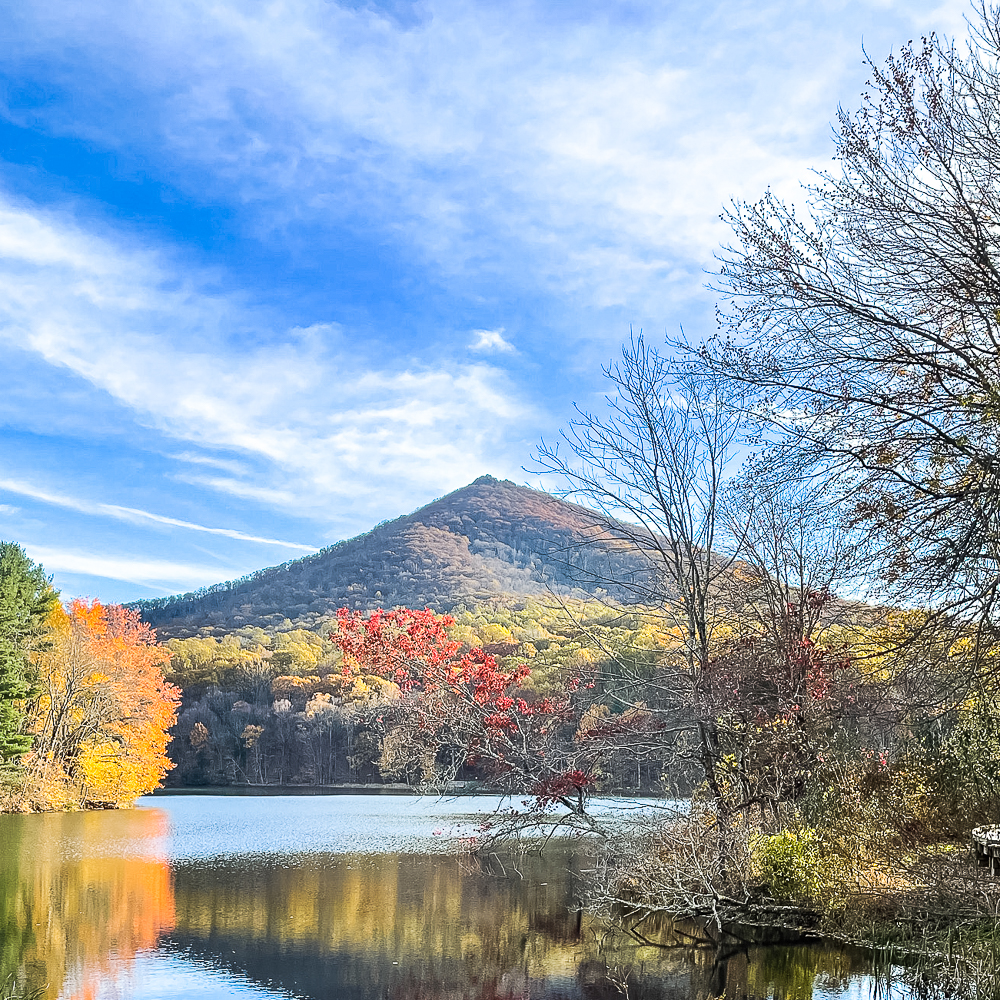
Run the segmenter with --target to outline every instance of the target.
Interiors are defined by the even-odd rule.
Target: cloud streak
[[[132,523],[148,522],[250,542],[296,550],[309,553],[317,551],[316,547],[288,541],[254,535],[232,529],[207,526],[138,509],[112,504],[90,502],[44,490],[27,483],[6,479],[0,479],[0,491],[28,497],[46,504],[86,514],[111,518]],[[0,506],[0,511],[13,511],[16,509]]]
[[[29,557],[43,565],[46,570],[128,582],[168,593],[181,589],[194,588],[218,582],[225,572],[214,566],[144,558],[130,555],[114,555],[56,548],[28,543],[25,548]]]

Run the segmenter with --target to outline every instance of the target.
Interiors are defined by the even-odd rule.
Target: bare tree
[[[647,344],[640,334],[623,348],[621,361],[605,370],[617,393],[608,399],[609,415],[605,417],[578,408],[578,415],[557,444],[540,444],[536,459],[539,470],[563,480],[557,494],[579,500],[595,511],[595,524],[605,538],[624,543],[647,558],[648,574],[609,581],[629,591],[635,602],[661,608],[681,635],[690,668],[708,658],[712,637],[711,597],[732,563],[735,554],[722,555],[725,522],[720,516],[720,500],[737,451],[740,413],[720,380],[702,377]]]
[[[826,600],[854,582],[857,572],[858,544],[853,534],[844,528],[838,509],[825,494],[824,483],[785,479],[766,463],[750,463],[730,483],[721,501],[721,514],[730,535],[741,538],[738,563],[728,581],[727,602],[743,636],[752,636],[773,646],[792,641],[810,640],[837,621],[844,623],[855,619],[851,603]]]
[[[850,566],[850,547],[818,490],[767,476],[767,466],[733,475],[744,426],[744,404],[732,383],[705,376],[648,346],[640,336],[624,347],[621,362],[605,371],[617,390],[606,417],[581,410],[559,446],[542,446],[537,457],[542,468],[563,478],[562,494],[586,501],[604,538],[618,540],[644,556],[650,572],[631,582],[632,597],[678,642],[681,653],[665,652],[652,669],[640,657],[633,665],[621,651],[604,650],[616,660],[617,675],[609,693],[619,709],[618,721],[597,724],[584,735],[586,743],[601,738],[617,741],[623,754],[669,753],[677,770],[698,774],[711,793],[724,844],[735,818],[753,812],[759,822],[774,820],[781,806],[803,794],[815,757],[827,748],[845,706],[838,695],[849,664],[845,653],[829,651],[814,640],[843,606],[831,594]],[[656,716],[659,724],[629,725],[637,711]]]
[[[623,348],[620,362],[604,370],[615,389],[607,417],[581,410],[557,445],[542,444],[537,453],[537,466],[562,480],[561,495],[577,499],[595,511],[595,525],[600,535],[643,555],[649,572],[615,584],[631,591],[632,599],[661,615],[665,627],[681,639],[683,669],[660,671],[655,680],[624,663],[619,697],[625,710],[632,710],[645,692],[657,691],[661,706],[681,730],[689,726],[697,732],[697,762],[722,813],[727,804],[716,775],[720,744],[713,718],[690,716],[700,675],[711,655],[715,618],[713,603],[736,554],[722,555],[724,521],[720,515],[720,500],[737,451],[740,412],[720,380],[697,376],[687,367],[648,345],[640,334]]]
[[[883,66],[870,63],[871,79],[858,114],[841,111],[835,137],[840,171],[823,173],[805,190],[809,210],[799,213],[769,193],[757,204],[736,204],[725,214],[736,239],[722,254],[717,288],[728,300],[720,315],[729,337],[716,338],[699,351],[704,370],[739,384],[747,394],[746,414],[775,446],[770,457],[794,472],[822,473],[855,521],[871,532],[879,578],[901,593],[994,628],[1000,586],[1000,217],[1000,12],[980,5],[971,41],[964,50],[933,36],[906,47]]]

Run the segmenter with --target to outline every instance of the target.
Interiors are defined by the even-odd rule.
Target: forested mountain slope
[[[579,596],[602,593],[627,602],[631,583],[644,580],[649,568],[645,559],[624,542],[608,536],[595,526],[596,514],[547,494],[484,475],[473,483],[396,520],[382,523],[367,533],[302,558],[196,592],[137,604],[144,619],[156,627],[162,637],[225,632],[248,625],[275,626],[288,619],[307,628],[344,606],[365,610],[393,606],[429,607],[441,613],[459,605],[512,600],[550,592]]]

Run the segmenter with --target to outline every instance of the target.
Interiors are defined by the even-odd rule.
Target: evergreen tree
[[[0,542],[0,764],[15,760],[31,748],[31,737],[24,733],[22,702],[33,694],[31,654],[46,631],[46,618],[57,600],[57,594],[41,566],[34,563],[18,544],[11,542]]]

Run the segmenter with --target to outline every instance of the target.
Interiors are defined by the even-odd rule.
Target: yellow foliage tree
[[[165,752],[179,699],[179,690],[164,680],[163,669],[171,654],[134,610],[76,599],[66,608],[57,607],[51,614],[52,646],[39,662],[41,693],[33,708],[35,750],[26,763],[28,768],[51,783],[53,772],[60,773],[80,804],[126,805],[158,786],[171,764]]]

